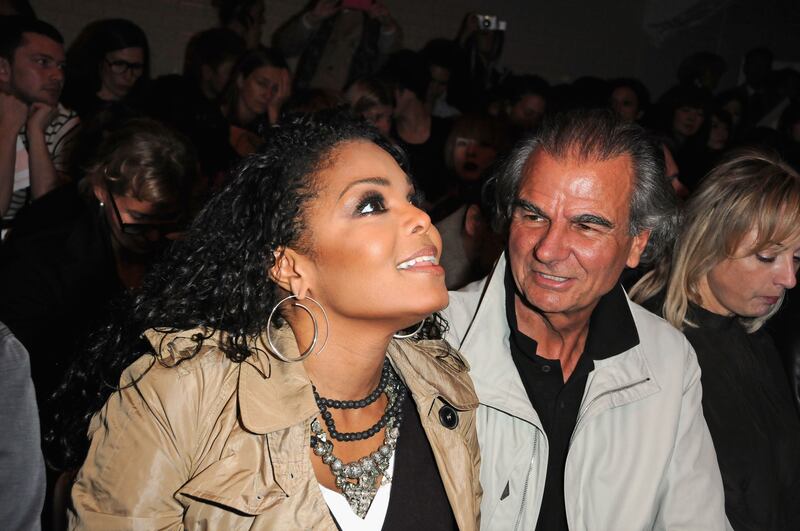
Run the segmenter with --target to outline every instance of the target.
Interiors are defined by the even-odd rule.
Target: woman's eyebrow
[[[357,180],[350,183],[343,189],[339,196],[339,200],[350,189],[355,186],[363,184],[372,184],[387,187],[391,185],[389,179],[383,177],[379,177],[369,177]]]

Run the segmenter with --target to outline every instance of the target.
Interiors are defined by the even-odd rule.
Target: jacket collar
[[[443,399],[458,410],[466,410],[477,409],[478,399],[471,381],[468,377],[469,366],[459,353],[444,341],[438,340],[413,341],[407,340],[394,341],[389,345],[388,357],[417,402],[431,401],[438,397]]]
[[[253,433],[264,434],[287,429],[291,426],[305,422],[319,412],[313,396],[312,385],[302,363],[288,363],[274,357],[267,345],[265,333],[251,343],[252,355],[238,365],[238,384],[237,395],[241,421],[244,428]],[[394,341],[390,344],[387,354],[395,369],[416,398],[433,400],[438,396],[460,410],[474,409],[478,406],[475,391],[466,375],[468,366],[461,356],[443,341]],[[174,332],[155,329],[150,329],[144,334],[153,346],[161,363],[174,367],[184,360],[217,346],[224,338],[224,334],[216,333],[210,336],[201,329]],[[294,358],[300,354],[293,334],[287,325],[271,332],[274,344],[286,357]],[[198,334],[208,340],[198,349]]]
[[[505,253],[496,262],[493,270],[484,282],[483,291],[474,316],[462,341],[458,347],[460,351],[470,353],[469,359],[471,366],[470,375],[474,383],[481,404],[513,415],[533,424],[541,429],[541,423],[528,397],[518,372],[510,355],[510,331],[505,312],[505,296],[504,275],[506,267]]]
[[[483,292],[471,324],[459,347],[461,351],[470,353],[471,375],[482,404],[521,418],[541,428],[541,422],[530,401],[510,353],[510,329],[506,313],[506,285],[505,278],[507,263],[505,252],[500,258],[484,284]],[[612,292],[606,306],[622,312],[624,320],[612,324],[622,327],[623,337],[613,343],[606,355],[595,355],[595,370],[590,374],[581,408],[588,406],[596,397],[620,390],[626,390],[608,398],[615,406],[641,398],[659,389],[645,360],[630,302],[622,289]],[[613,315],[602,316],[598,326],[608,327],[613,320]],[[596,331],[595,341],[608,335],[608,330]],[[639,384],[647,382],[644,388]]]
[[[629,350],[639,344],[639,337],[627,298],[621,284],[617,283],[611,290],[599,299],[591,315],[583,355],[594,361],[608,358]],[[515,298],[519,293],[510,268],[507,263],[504,275],[505,299],[505,311],[511,334],[512,339],[517,338],[518,345],[532,342],[535,350],[536,341],[531,338],[519,340],[527,337],[518,329],[515,305]]]

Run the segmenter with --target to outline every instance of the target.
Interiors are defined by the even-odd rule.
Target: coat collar
[[[266,334],[262,334],[250,344],[252,355],[237,366],[238,376],[237,396],[241,422],[244,428],[252,433],[265,434],[286,429],[291,426],[305,422],[319,412],[313,396],[312,385],[302,363],[287,363],[275,357],[267,345]],[[425,341],[393,340],[387,352],[389,359],[415,398],[434,400],[438,396],[458,409],[468,410],[477,408],[477,396],[467,375],[468,365],[445,341]],[[202,329],[182,331],[165,331],[161,329],[150,329],[144,333],[157,353],[160,363],[169,366],[177,366],[183,361],[217,347],[226,337],[218,332],[210,335]],[[286,357],[294,358],[300,354],[293,334],[288,326],[271,331],[274,344]],[[206,338],[199,348],[198,340]]]
[[[482,404],[520,418],[540,428],[541,422],[529,399],[516,367],[510,355],[510,329],[506,313],[506,290],[505,275],[508,261],[503,253],[484,283],[483,291],[472,321],[459,347],[460,351],[470,353],[471,375]],[[614,295],[616,309],[625,309],[626,325],[625,350],[612,355],[599,357],[595,361],[595,370],[590,374],[582,409],[590,404],[598,396],[624,389],[623,396],[618,393],[608,398],[617,406],[656,392],[659,388],[644,358],[630,301],[620,288],[620,293]],[[646,382],[646,386],[635,385]]]
[[[505,304],[504,274],[506,267],[505,253],[496,262],[493,270],[484,282],[483,289],[475,314],[461,343],[458,347],[460,351],[469,353],[471,368],[470,373],[479,397],[481,404],[513,415],[541,428],[541,423],[528,397],[516,367],[510,355],[510,331],[504,310]]]

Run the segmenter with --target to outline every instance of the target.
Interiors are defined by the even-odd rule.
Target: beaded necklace
[[[314,395],[331,437],[340,441],[350,441],[371,438],[385,425],[384,441],[382,445],[372,453],[353,462],[345,463],[333,454],[334,446],[323,429],[318,419],[312,420],[310,444],[313,451],[323,462],[329,466],[334,476],[336,486],[342,493],[356,515],[363,519],[366,515],[381,483],[378,479],[381,475],[386,483],[392,480],[386,473],[391,457],[394,453],[399,435],[399,427],[402,420],[401,402],[405,392],[405,387],[386,360],[378,388],[365,399],[358,401],[334,401],[320,397],[314,387]],[[341,433],[337,431],[327,408],[350,409],[361,408],[363,402],[372,403],[384,392],[388,399],[386,409],[379,422],[362,432]]]

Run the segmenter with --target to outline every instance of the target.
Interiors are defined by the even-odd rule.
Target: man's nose
[[[567,233],[564,227],[551,223],[544,231],[541,238],[534,247],[534,256],[541,262],[547,264],[560,261],[564,259],[569,255],[569,251],[567,239]]]

